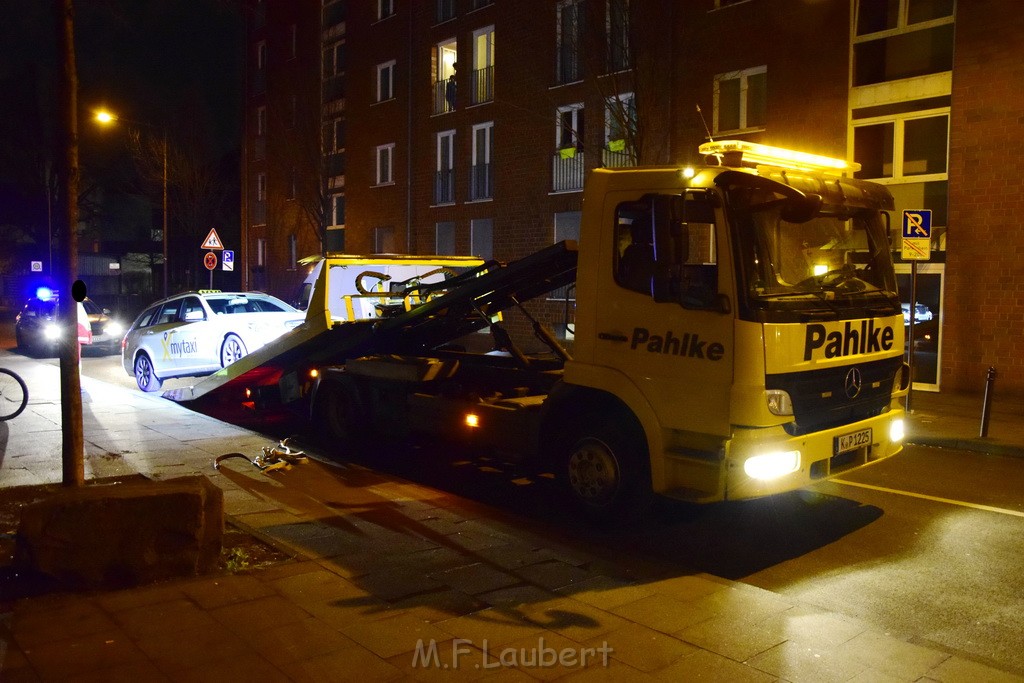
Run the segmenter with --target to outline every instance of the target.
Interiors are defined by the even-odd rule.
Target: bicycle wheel
[[[24,381],[14,371],[4,368],[0,368],[0,421],[9,420],[19,415],[25,408],[28,402],[28,390]]]

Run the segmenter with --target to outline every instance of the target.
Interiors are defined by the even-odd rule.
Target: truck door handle
[[[597,334],[599,339],[620,342],[627,342],[628,338],[624,335],[613,333],[601,332]]]

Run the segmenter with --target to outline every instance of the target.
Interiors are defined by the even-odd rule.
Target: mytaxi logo
[[[895,333],[891,325],[875,325],[875,319],[856,321],[847,321],[842,328],[829,330],[824,324],[818,323],[808,324],[806,328],[803,361],[810,361],[820,349],[820,357],[826,359],[887,351],[893,348]]]
[[[171,361],[171,353],[170,346],[174,331],[173,330],[162,333],[161,343],[163,350],[163,361]]]

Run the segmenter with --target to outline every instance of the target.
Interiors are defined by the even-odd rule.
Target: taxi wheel
[[[234,334],[229,334],[225,339],[222,345],[220,356],[222,369],[223,368],[240,359],[246,355],[246,349],[244,344],[240,338]]]
[[[134,366],[134,373],[139,389],[146,393],[158,391],[161,387],[163,382],[156,374],[149,356],[143,353],[136,358]]]

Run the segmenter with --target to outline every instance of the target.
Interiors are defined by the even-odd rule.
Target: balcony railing
[[[492,101],[494,97],[493,86],[493,65],[473,71],[471,99],[472,104],[477,104]]]
[[[439,114],[451,112],[455,110],[457,93],[456,82],[450,79],[434,81],[433,92],[433,114]]]
[[[455,199],[454,194],[454,169],[448,169],[436,172],[435,176],[434,193],[434,205],[450,204],[454,203]]]
[[[552,189],[556,192],[575,191],[582,190],[584,177],[584,154],[572,147],[566,150],[559,150],[553,155]]]
[[[613,151],[607,148],[602,148],[602,165],[607,168],[614,168],[633,167],[637,165],[635,154],[631,149],[626,149]]]
[[[493,198],[493,168],[491,163],[484,164],[475,164],[471,166],[471,175],[470,200],[477,200]]]

